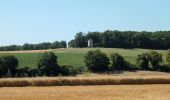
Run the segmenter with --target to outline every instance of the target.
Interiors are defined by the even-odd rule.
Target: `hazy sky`
[[[166,30],[170,30],[170,0],[1,0],[0,3],[0,45],[20,44],[27,43],[37,43],[46,41],[47,42],[51,42],[57,40],[64,40],[68,41],[74,37],[75,33],[80,31],[84,32],[93,31],[104,31],[108,29],[113,30],[130,30],[143,31],[141,30],[149,31]]]

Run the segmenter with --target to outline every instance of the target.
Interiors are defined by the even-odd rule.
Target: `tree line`
[[[25,67],[18,66],[19,61],[18,60],[15,56],[9,55],[5,55],[0,57],[0,77],[27,77],[46,76],[57,76],[62,75],[67,76],[74,75],[89,71],[92,72],[111,72],[117,70],[142,70],[157,71],[170,72],[170,49],[166,54],[165,59],[163,59],[163,55],[155,51],[150,51],[139,54],[136,59],[136,64],[132,64],[125,60],[123,56],[119,54],[114,52],[110,54],[110,56],[104,53],[99,50],[95,50],[93,51],[89,51],[86,53],[84,58],[85,66],[81,67],[77,67],[68,65],[59,65],[58,62],[58,57],[52,52],[46,52],[42,54],[39,58],[37,66],[37,68]]]
[[[154,49],[166,49],[170,48],[170,31],[166,31],[148,32],[144,31],[140,32],[134,31],[120,31],[114,30],[116,31],[106,30],[108,31],[100,32],[92,32],[84,33],[82,32],[76,33],[75,37],[73,40],[69,41],[68,45],[69,47],[80,48],[87,47],[88,41],[90,39],[92,39],[94,43],[94,47],[116,48],[135,48]],[[62,48],[66,48],[67,46],[67,45],[66,41],[56,41],[52,43],[48,42],[47,42],[36,44],[32,44],[26,43],[23,45],[22,46],[18,45],[2,46],[0,47],[0,51],[5,51],[24,50],[38,50],[51,49]]]
[[[166,31],[148,32],[144,31],[140,32],[134,31],[119,31],[115,30],[115,31],[108,30],[104,32],[92,32],[84,33],[82,32],[76,33],[75,38],[68,43],[69,47],[81,48],[86,47],[87,47],[87,43],[89,39],[92,39],[94,43],[94,47],[98,47],[113,48],[137,48],[154,49],[166,49],[170,48],[170,31]]]
[[[150,51],[142,53],[138,55],[137,56],[136,60],[136,64],[132,64],[125,60],[123,56],[119,54],[114,52],[110,54],[110,57],[109,57],[104,53],[99,50],[95,50],[93,51],[89,51],[85,56],[85,63],[87,68],[88,66],[88,70],[89,70],[93,72],[103,72],[107,71],[124,70],[142,70],[157,71],[170,72],[170,51],[169,49],[165,56],[165,59],[163,59],[163,55],[162,54],[157,52],[158,51]]]
[[[62,41],[58,42],[60,41],[56,41],[52,43],[48,42],[41,43],[37,44],[33,44],[25,43],[25,44],[21,46],[22,45],[17,45],[3,46],[0,47],[0,51],[9,51],[24,50],[41,50],[50,49],[65,48],[67,47],[67,45],[66,41]]]
[[[37,62],[37,68],[33,68],[26,66],[17,66],[19,65],[19,61],[16,56],[10,55],[4,55],[0,57],[0,77],[5,77],[3,78],[10,77],[29,77],[46,76],[54,76],[63,75],[65,76],[78,74],[78,73],[82,72],[81,66],[80,68],[76,68],[72,66],[68,65],[59,65],[58,62],[58,58],[56,54],[52,52],[45,52],[40,56],[38,61]]]

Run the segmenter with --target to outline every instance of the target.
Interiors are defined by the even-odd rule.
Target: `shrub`
[[[170,49],[168,49],[168,53],[167,51],[165,58],[166,56],[166,61],[168,64],[169,66],[170,64]]]
[[[125,60],[123,57],[124,56],[119,55],[121,54],[116,53],[112,53],[111,56],[111,67],[112,69],[121,70],[126,70],[130,69],[129,66],[130,68],[130,64],[126,61]]]
[[[39,70],[34,68],[34,69],[26,66],[26,67],[21,68],[17,69],[16,77],[34,77],[39,76]]]
[[[149,59],[153,69],[155,70],[159,70],[160,68],[160,63],[161,63],[163,59],[162,58],[162,54],[159,53],[155,51],[150,51],[149,54]]]
[[[79,68],[74,67],[69,65],[62,65],[60,68],[60,73],[65,76],[74,75],[79,74],[77,73],[81,73],[81,69]]]
[[[109,59],[106,54],[100,51],[100,50],[97,50],[93,51],[88,51],[88,52],[85,56],[85,63],[89,70],[93,72],[100,72],[108,70],[109,60]]]
[[[170,72],[170,66],[168,65],[163,65],[161,66],[160,67],[160,71],[166,72]]]
[[[15,56],[9,55],[7,56],[1,56],[0,59],[0,75],[2,76],[6,76],[10,77],[15,75],[18,65],[18,60]]]
[[[41,73],[39,74],[44,75],[50,76],[57,75],[58,74],[59,68],[57,62],[57,56],[52,52],[47,52],[43,54],[40,58],[38,64],[38,69],[39,69]]]
[[[137,64],[141,69],[145,70],[149,68],[149,57],[148,53],[141,53],[143,54],[139,54],[137,57],[137,61],[136,59],[137,62]]]
[[[159,53],[155,51],[152,51],[138,55],[137,59],[137,63],[139,66],[140,67],[145,70],[148,69],[149,69],[149,62],[151,65],[153,70],[159,70],[160,68],[160,64],[162,61],[162,54]]]

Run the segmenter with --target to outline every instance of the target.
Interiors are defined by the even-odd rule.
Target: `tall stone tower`
[[[88,46],[89,48],[93,48],[93,41],[94,40],[90,39],[88,41]]]

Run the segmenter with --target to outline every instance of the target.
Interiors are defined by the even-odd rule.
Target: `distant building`
[[[88,46],[89,48],[93,48],[93,41],[94,40],[90,39],[88,41]]]

